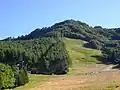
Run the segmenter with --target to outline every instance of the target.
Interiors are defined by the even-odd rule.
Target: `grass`
[[[83,47],[84,44],[87,43],[87,42],[77,39],[64,38],[64,41],[66,45],[67,49],[71,59],[72,59],[73,67],[72,66],[71,70],[72,68],[71,73],[75,75],[79,74],[79,72],[90,72],[95,70],[97,71],[98,69],[98,72],[100,68],[101,67],[106,68],[104,66],[106,65],[99,65],[101,66],[99,67],[96,67],[96,64],[100,62],[98,59],[98,58],[92,56],[101,56],[101,51],[95,49],[91,49]],[[114,78],[113,79],[112,74],[109,76],[105,75],[101,76],[100,75],[98,80],[98,76],[92,77],[90,75],[90,79],[88,76],[89,81],[91,82],[86,82],[84,86],[85,87],[80,87],[82,86],[71,89],[73,90],[115,90],[116,87],[120,85],[120,80],[117,79],[119,78]],[[92,82],[89,80],[95,80]],[[87,66],[88,64],[88,68]]]
[[[74,65],[74,62],[76,64],[77,62],[77,65],[79,61],[79,64],[84,63],[88,63],[86,64],[91,63],[98,63],[98,62],[97,58],[93,57],[94,56],[100,56],[101,54],[101,52],[99,50],[91,49],[83,47],[84,44],[88,42],[86,42],[78,39],[74,39],[64,38],[64,43],[65,43],[69,54],[71,59],[72,59]]]
[[[116,90],[120,90],[120,89],[119,87],[120,87],[120,79],[119,81],[120,75],[115,75],[115,73],[108,73],[104,74],[100,73],[102,74],[95,76],[97,75],[89,76],[88,75],[88,79],[87,77],[88,81],[84,83],[79,86],[72,89],[70,90]],[[116,89],[118,88],[119,88],[119,89]]]
[[[116,89],[119,85],[120,84],[119,80],[116,79],[116,82],[114,82],[111,80],[111,77],[105,77],[105,78],[102,78],[102,76],[100,77],[101,80],[99,80],[97,79],[94,82],[91,81],[91,82],[87,82],[83,86],[78,86],[79,87],[73,88],[72,90],[116,90]],[[97,77],[91,78],[91,79],[95,79]],[[90,79],[89,79],[90,80]],[[107,79],[107,80],[106,79]],[[115,80],[115,79],[114,79]],[[106,81],[105,80],[106,80]],[[119,89],[118,90],[119,90]]]
[[[54,77],[54,78],[59,76],[51,75],[40,75],[32,74],[30,75],[29,73],[29,83],[24,86],[21,86],[14,89],[15,90],[27,90],[31,88],[33,88],[40,85],[49,80],[49,79]]]

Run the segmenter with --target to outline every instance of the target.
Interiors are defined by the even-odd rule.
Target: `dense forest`
[[[52,74],[65,74],[69,71],[69,67],[73,64],[71,60],[66,49],[66,47],[62,39],[65,37],[77,39],[79,39],[89,42],[85,44],[84,43],[84,47],[102,50],[103,55],[102,58],[104,63],[108,63],[119,64],[120,62],[120,28],[107,29],[100,26],[96,26],[94,27],[90,26],[87,24],[79,21],[71,20],[65,20],[65,21],[58,23],[57,23],[50,27],[45,27],[41,29],[37,28],[32,32],[30,34],[26,35],[19,36],[16,38],[9,37],[5,39],[0,41],[0,88],[4,89],[5,88],[10,88],[22,85],[29,82],[28,76],[27,73],[29,71],[34,74],[47,74],[51,75]]]
[[[62,41],[62,37],[58,38],[59,37],[44,37],[37,39],[25,40],[7,41],[1,41],[0,44],[0,61],[5,68],[5,64],[7,69],[8,64],[9,66],[10,72],[6,71],[6,69],[5,70],[4,72],[6,72],[6,76],[7,76],[9,72],[12,76],[8,78],[10,78],[10,80],[12,83],[12,85],[9,85],[8,83],[9,81],[5,83],[6,84],[8,84],[8,86],[4,86],[4,85],[4,81],[2,87],[2,88],[6,88],[13,87],[17,84],[17,86],[23,85],[28,82],[27,70],[34,74],[66,74],[69,70],[70,65],[72,64],[68,54],[66,50],[66,46],[65,45]],[[4,77],[3,74],[1,74],[0,73],[1,77]],[[11,80],[11,77],[13,78],[12,82]],[[4,79],[6,78],[2,78]],[[2,73],[2,70],[1,72]],[[24,76],[26,77],[23,77]],[[7,77],[6,79],[7,80]]]

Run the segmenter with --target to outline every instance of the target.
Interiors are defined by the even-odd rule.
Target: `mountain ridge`
[[[18,36],[17,38],[13,38],[9,37],[5,39],[3,39],[3,41],[14,40],[26,40],[38,38],[43,37],[49,37],[56,36],[57,33],[58,36],[62,36],[70,38],[79,39],[90,42],[92,40],[96,40],[100,42],[100,43],[104,43],[107,39],[107,41],[112,39],[116,39],[116,38],[120,39],[120,28],[112,28],[110,29],[104,28],[101,26],[96,26],[94,27],[90,26],[87,24],[83,22],[76,20],[71,19],[69,20],[65,20],[58,23],[56,23],[53,25],[49,27],[38,28],[34,30],[30,33],[26,35]]]

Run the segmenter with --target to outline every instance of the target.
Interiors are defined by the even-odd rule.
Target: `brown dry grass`
[[[71,75],[69,75],[61,76],[57,78],[53,78],[49,80],[41,85],[40,85],[37,87],[30,89],[28,90],[116,90],[114,89],[120,90],[119,88],[120,84],[120,79],[119,81],[120,76],[120,72],[119,70],[111,69],[108,71],[102,71],[109,66],[106,65],[87,65],[89,66],[82,67],[75,71],[77,72]],[[82,71],[86,71],[87,72],[82,72]],[[80,70],[80,71],[77,70],[81,69]],[[80,72],[82,73],[79,73]]]

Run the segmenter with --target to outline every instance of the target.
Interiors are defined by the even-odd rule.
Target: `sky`
[[[15,37],[22,35],[28,34],[29,33],[35,29],[53,25],[53,24],[64,20],[71,19],[79,20],[88,24],[92,26],[99,25],[106,28],[112,28],[119,27],[120,23],[120,0],[0,0],[0,39],[2,39],[8,37],[8,36]]]

